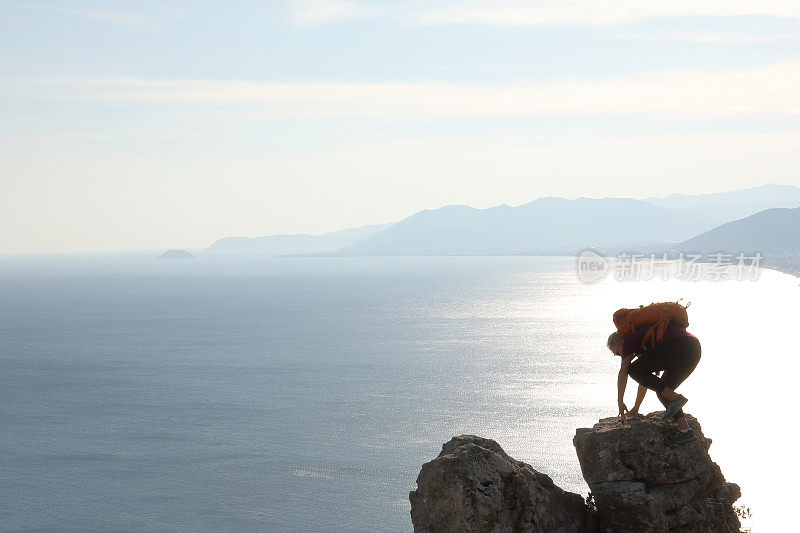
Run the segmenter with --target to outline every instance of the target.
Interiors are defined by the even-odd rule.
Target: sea
[[[444,443],[457,434],[474,434],[496,440],[510,455],[551,476],[562,489],[587,494],[572,442],[576,429],[617,414],[615,381],[619,362],[605,347],[614,309],[667,300],[690,302],[690,329],[704,346],[701,363],[679,390],[690,399],[684,410],[696,416],[713,442],[710,452],[728,480],[740,484],[753,531],[787,531],[796,526],[797,426],[800,279],[767,269],[748,280],[618,279],[612,275],[589,284],[580,280],[573,257],[220,257],[200,253],[196,259],[164,261],[149,253],[0,257],[0,529],[4,531],[210,531],[411,532],[409,495],[422,464],[436,457]],[[651,393],[641,411],[662,408]],[[632,405],[636,383],[630,382],[627,405]]]

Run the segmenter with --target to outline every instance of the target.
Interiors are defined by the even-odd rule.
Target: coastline
[[[764,268],[767,268],[798,277],[800,277],[800,255],[790,256],[792,255],[777,256],[771,255],[773,256],[765,256],[764,261]]]

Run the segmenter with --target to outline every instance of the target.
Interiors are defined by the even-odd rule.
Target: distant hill
[[[342,247],[389,228],[393,224],[376,224],[336,231],[318,235],[301,234],[291,235],[276,235],[257,237],[229,237],[218,240],[205,251],[215,253],[276,255],[332,252]]]
[[[718,217],[724,222],[740,219],[770,208],[791,208],[800,207],[800,186],[767,184],[759,187],[725,192],[696,195],[674,194],[661,198],[648,198],[647,201],[659,206],[698,213],[704,213]]]
[[[552,197],[543,198],[515,207],[504,205],[483,209],[454,205],[419,212],[395,224],[370,225],[317,235],[274,235],[254,238],[228,237],[218,241],[206,250],[213,253],[278,255],[293,254],[329,254],[350,256],[536,254],[570,254],[587,247],[597,247],[609,252],[626,248],[667,249],[726,223],[772,208],[800,208],[800,186],[768,184],[758,187],[727,192],[695,195],[673,194],[666,197],[637,200],[627,198],[579,199],[570,200]]]
[[[542,254],[572,253],[578,249],[592,246],[608,247],[681,241],[718,225],[722,220],[713,215],[680,211],[655,205],[641,200],[613,198],[599,199],[582,198],[571,200],[549,197],[515,207],[504,205],[483,209],[457,205],[422,211],[395,224],[391,227],[340,249],[336,255],[450,255],[473,254],[512,254],[519,253]]]
[[[760,252],[765,255],[774,255],[800,251],[800,209],[776,208],[766,210],[742,219],[724,224],[684,242],[677,248],[682,251],[708,253],[720,252],[735,253],[751,253]]]
[[[179,249],[174,249],[170,250],[167,250],[156,258],[162,260],[187,259],[193,259],[195,256],[187,251]]]

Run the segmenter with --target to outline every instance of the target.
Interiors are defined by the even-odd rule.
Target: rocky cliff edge
[[[740,495],[739,486],[725,480],[718,465],[712,461],[708,452],[712,440],[705,437],[697,420],[687,414],[687,418],[697,437],[694,441],[671,443],[668,437],[675,432],[675,423],[662,421],[658,412],[642,418],[623,424],[615,417],[601,420],[591,428],[578,429],[573,440],[584,477],[589,486],[591,501],[587,504],[580,495],[564,491],[555,485],[550,477],[507,455],[496,441],[470,435],[455,437],[444,445],[438,457],[424,464],[417,479],[417,489],[410,493],[412,523],[416,532],[550,532],[554,533],[625,532],[739,532],[740,524],[733,505]]]

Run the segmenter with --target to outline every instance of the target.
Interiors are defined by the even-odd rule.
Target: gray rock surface
[[[495,441],[470,435],[461,435],[444,444],[438,458],[424,464],[417,479],[417,490],[410,493],[412,523],[416,532],[533,532],[574,533],[588,531],[586,507],[580,495],[566,492],[554,485],[550,477],[535,470],[529,465],[509,457]]]
[[[704,437],[698,421],[687,414],[690,426],[697,433],[697,439],[682,443],[671,444],[668,439],[676,430],[674,422],[662,422],[659,412],[650,414],[643,419],[622,424],[616,417],[602,419],[591,428],[578,429],[573,440],[584,477],[589,486],[597,507],[600,532],[738,532],[741,526],[732,505],[740,497],[740,489],[736,484],[726,482],[718,465],[711,460],[708,451],[712,440]]]

